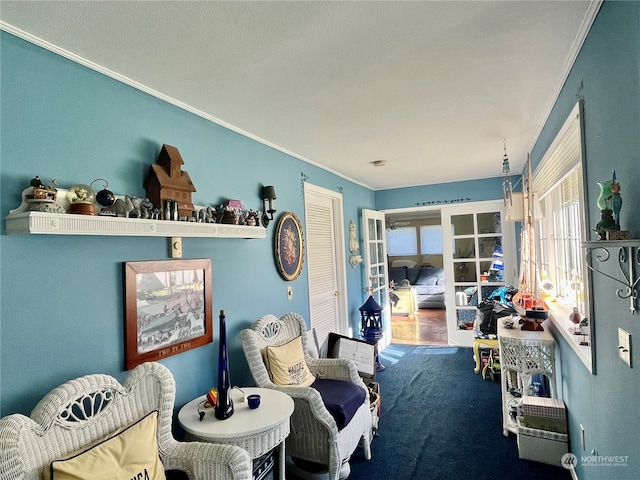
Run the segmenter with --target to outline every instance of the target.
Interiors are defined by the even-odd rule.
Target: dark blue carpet
[[[372,442],[372,460],[366,461],[360,448],[352,455],[350,480],[400,480],[419,479],[442,480],[456,479],[471,480],[496,480],[501,479],[527,480],[554,479],[571,480],[570,472],[563,468],[519,459],[515,435],[505,437],[502,432],[500,384],[483,378],[474,372],[473,351],[469,348],[443,347],[426,347],[394,344],[384,350],[379,358],[387,369],[376,376],[380,385],[382,410],[378,435]]]

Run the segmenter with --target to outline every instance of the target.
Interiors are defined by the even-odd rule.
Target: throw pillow
[[[306,363],[302,346],[302,341],[301,337],[298,337],[285,344],[277,346],[268,346],[266,349],[267,368],[273,382],[278,385],[285,386],[309,386],[314,382],[315,378],[309,369]]]
[[[52,461],[49,471],[51,480],[80,480],[84,479],[101,480],[110,480],[116,478],[143,480],[165,480],[164,468],[160,460],[157,442],[157,410],[149,414],[144,418],[84,451],[76,452],[68,458]]]
[[[417,267],[419,268],[407,268],[406,275],[406,277],[411,285],[416,285],[418,282],[418,278],[422,269],[422,267]]]
[[[420,272],[416,284],[430,286],[435,286],[438,281],[438,270],[434,268],[424,267],[420,269]]]

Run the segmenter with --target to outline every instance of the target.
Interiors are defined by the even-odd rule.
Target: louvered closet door
[[[342,215],[342,199],[340,194],[305,184],[305,207],[309,286],[310,326],[316,330],[319,344],[324,348],[329,332],[343,333],[346,328],[345,286],[346,280],[344,247],[335,240],[343,238]]]

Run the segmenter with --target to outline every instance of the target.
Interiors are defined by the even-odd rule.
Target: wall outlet
[[[622,328],[618,328],[618,349],[620,357],[631,369],[632,364],[631,359],[631,335]]]
[[[288,286],[287,289],[287,298],[288,300],[292,300],[293,296],[293,291],[291,286]]]

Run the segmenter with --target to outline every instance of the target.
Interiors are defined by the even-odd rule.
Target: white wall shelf
[[[266,238],[266,231],[265,227],[256,227],[237,225],[138,219],[116,217],[96,216],[34,212],[18,213],[5,216],[6,233],[10,235],[17,234],[87,235],[120,236],[196,237],[248,238]]]
[[[266,238],[266,231],[265,227],[214,223],[206,223],[118,217],[32,211],[29,202],[25,201],[25,195],[31,190],[26,188],[21,206],[11,211],[5,218],[6,233],[9,235],[24,234],[79,235],[120,236],[193,237],[234,238]],[[61,199],[58,204],[65,204]]]

